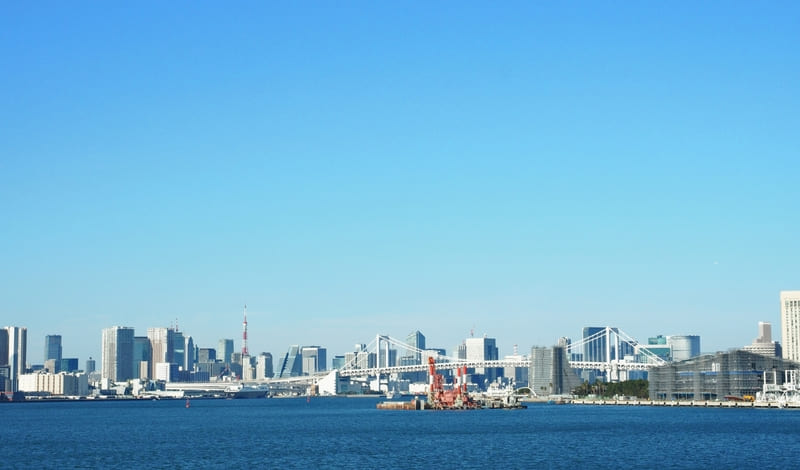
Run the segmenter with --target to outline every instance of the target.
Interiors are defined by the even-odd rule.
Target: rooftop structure
[[[781,326],[783,355],[787,360],[800,361],[800,291],[780,291],[781,317]]]

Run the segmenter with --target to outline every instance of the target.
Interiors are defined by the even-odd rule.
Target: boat
[[[269,386],[261,384],[257,385],[245,385],[241,383],[240,384],[228,386],[224,391],[227,398],[265,398],[269,392]]]
[[[392,400],[396,395],[397,393],[396,389],[391,389],[393,390],[388,390],[385,395],[386,399]]]

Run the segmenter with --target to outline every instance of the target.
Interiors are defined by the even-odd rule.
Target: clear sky
[[[329,2],[137,2],[132,5],[90,2],[4,2],[0,7],[0,324],[28,327],[29,363],[41,362],[45,334],[62,334],[64,357],[100,357],[101,328],[115,325],[132,326],[143,336],[147,327],[177,324],[202,347],[216,347],[219,337],[234,338],[240,349],[242,304],[248,303],[250,351],[283,355],[291,344],[326,346],[331,357],[381,333],[401,338],[418,328],[432,347],[451,349],[471,334],[496,337],[501,355],[553,343],[561,336],[580,337],[582,326],[616,326],[642,341],[657,334],[699,334],[704,352],[748,345],[757,335],[757,321],[771,321],[780,340],[779,290],[800,289],[800,183],[800,7],[797,2],[495,2]]]

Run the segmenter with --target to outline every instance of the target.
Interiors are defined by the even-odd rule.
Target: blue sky
[[[142,336],[150,326],[178,325],[202,347],[215,347],[219,337],[240,338],[242,304],[248,303],[250,351],[283,355],[290,344],[319,344],[338,355],[382,332],[399,338],[418,328],[433,346],[450,350],[471,332],[497,338],[501,355],[579,335],[583,326],[613,325],[642,340],[657,334],[700,334],[704,352],[751,343],[758,321],[770,321],[779,340],[779,290],[800,289],[797,204],[800,10],[795,2],[571,2],[567,5],[505,1],[502,6],[465,2],[318,2],[301,4],[181,2],[110,5],[37,2],[0,6],[0,324],[28,326],[30,362],[41,361],[44,334],[62,334],[65,357],[100,357],[100,329],[114,325],[134,326]]]

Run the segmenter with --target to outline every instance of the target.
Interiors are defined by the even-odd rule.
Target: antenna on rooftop
[[[242,348],[242,356],[245,357],[245,356],[249,356],[248,352],[247,341],[247,324],[246,309],[247,307],[245,303],[244,308],[243,333]]]

